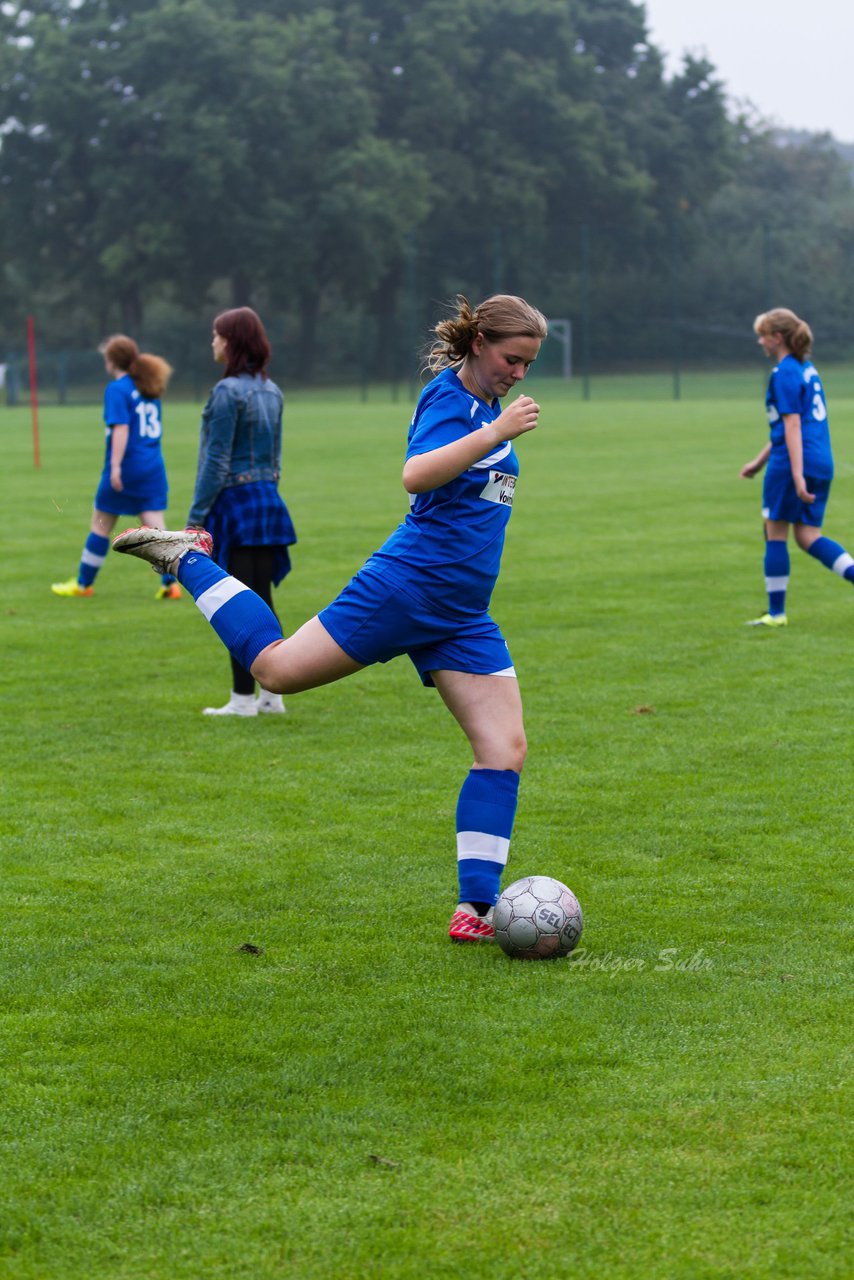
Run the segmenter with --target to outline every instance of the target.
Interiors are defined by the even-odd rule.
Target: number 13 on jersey
[[[157,404],[150,402],[140,402],[135,407],[139,425],[139,433],[142,438],[159,439],[162,432],[162,427]]]

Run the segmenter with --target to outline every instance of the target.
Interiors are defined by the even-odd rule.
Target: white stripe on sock
[[[770,592],[775,591],[783,591],[787,589],[789,581],[789,576],[781,577],[771,577],[765,576],[765,583],[766,591]]]
[[[207,620],[210,622],[214,614],[224,605],[238,594],[248,590],[246,586],[233,577],[228,577],[221,580],[205,591],[196,599],[195,603]]]
[[[854,563],[854,558],[848,552],[843,552],[832,564],[832,570],[844,578],[846,572]]]
[[[507,861],[509,850],[509,839],[487,833],[464,831],[457,833],[457,852],[458,860],[465,859],[479,860],[496,863],[505,866]]]
[[[106,554],[102,555],[97,555],[84,548],[81,554],[81,562],[89,566],[99,568],[105,563],[106,558]]]

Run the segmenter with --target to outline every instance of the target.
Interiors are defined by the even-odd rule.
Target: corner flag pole
[[[38,396],[34,320],[30,314],[27,318],[27,334],[29,369],[29,377],[33,440],[34,467],[40,469],[40,453],[38,411]]]

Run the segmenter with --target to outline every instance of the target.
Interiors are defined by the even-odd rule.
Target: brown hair
[[[116,334],[104,340],[98,348],[99,352],[117,368],[131,377],[140,395],[147,399],[157,399],[162,395],[173,372],[172,367],[161,357],[147,353],[141,353],[135,341],[125,334]]]
[[[790,310],[785,308],[775,308],[756,316],[753,327],[757,335],[780,334],[791,351],[799,361],[803,361],[811,352],[813,343],[813,335],[809,325]]]
[[[520,297],[514,295],[496,294],[484,300],[473,309],[463,294],[456,297],[456,314],[437,323],[433,330],[437,339],[427,353],[426,363],[431,372],[437,373],[444,368],[458,364],[466,358],[478,333],[482,334],[487,341],[494,342],[516,337],[529,337],[542,340],[547,336],[548,324],[543,314]]]
[[[261,319],[254,310],[248,307],[240,307],[220,313],[214,320],[213,327],[216,333],[226,340],[227,345],[224,377],[236,376],[242,373],[266,375],[266,367],[271,357],[271,347]]]

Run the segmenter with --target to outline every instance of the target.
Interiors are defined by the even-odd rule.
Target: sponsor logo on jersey
[[[488,482],[480,493],[480,498],[505,506],[512,506],[517,477],[495,470],[490,470]]]

